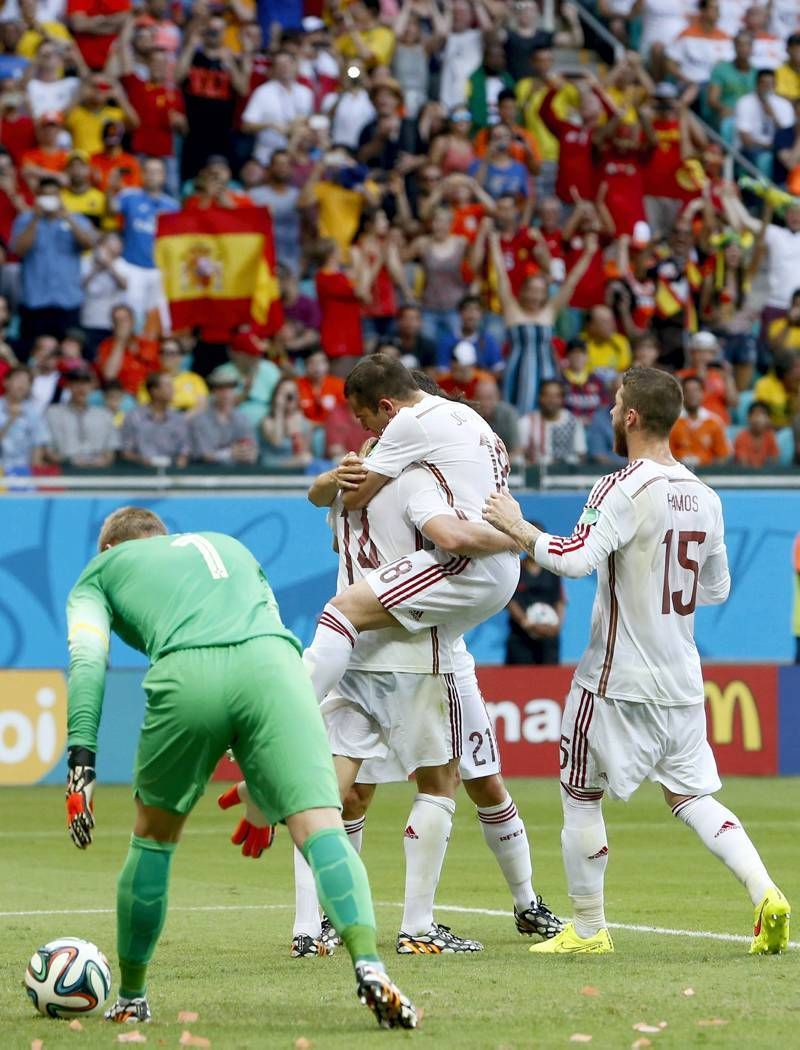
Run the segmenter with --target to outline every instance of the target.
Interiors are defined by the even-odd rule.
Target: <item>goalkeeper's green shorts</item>
[[[272,824],[310,808],[340,807],[339,793],[326,732],[310,680],[296,648],[285,638],[267,635],[237,645],[180,650],[164,656],[151,667],[143,682],[147,700],[144,722],[138,746],[134,777],[134,794],[145,805],[187,814],[204,792],[218,762],[228,747],[232,747],[253,799]]]

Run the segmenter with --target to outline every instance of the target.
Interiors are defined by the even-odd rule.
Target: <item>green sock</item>
[[[344,830],[330,827],[310,835],[300,849],[314,875],[320,904],[341,937],[354,963],[363,961],[380,962],[376,941],[376,927],[370,889],[366,871],[360,858],[352,847]]]
[[[120,996],[134,999],[145,994],[147,967],[164,924],[167,907],[170,867],[176,844],[159,842],[132,835],[128,854],[117,883],[117,941],[120,970]]]

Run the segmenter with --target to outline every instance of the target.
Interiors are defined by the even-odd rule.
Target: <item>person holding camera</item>
[[[61,202],[59,181],[55,177],[47,176],[40,180],[33,209],[17,216],[11,230],[11,250],[21,259],[20,344],[25,349],[29,348],[39,334],[49,334],[61,338],[68,328],[78,326],[84,294],[80,276],[80,253],[93,247],[96,237],[93,227],[83,216],[68,212]]]

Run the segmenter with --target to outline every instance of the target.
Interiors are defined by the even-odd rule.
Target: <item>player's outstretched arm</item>
[[[331,506],[339,491],[346,492],[356,490],[367,477],[367,472],[363,465],[363,460],[355,452],[348,452],[343,458],[338,466],[317,476],[312,483],[307,494],[309,501],[317,507]]]
[[[424,535],[439,549],[447,553],[473,558],[519,550],[519,545],[514,539],[490,525],[461,520],[452,514],[441,514],[430,519],[420,528]]]
[[[218,797],[218,805],[224,810],[240,804],[245,804],[245,816],[239,823],[230,839],[233,844],[242,846],[242,854],[256,859],[260,857],[264,850],[271,846],[275,837],[275,826],[269,824],[261,811],[252,800],[245,781],[240,781]]]

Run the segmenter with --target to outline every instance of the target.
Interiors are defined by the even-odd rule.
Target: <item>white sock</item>
[[[294,864],[296,911],[293,929],[293,936],[307,935],[319,940],[321,932],[321,919],[314,876],[309,866],[299,850],[295,846],[294,853]]]
[[[303,661],[311,677],[317,699],[319,703],[339,681],[346,670],[359,633],[345,616],[331,604],[327,602],[320,616],[315,634],[310,646],[303,652]]]
[[[402,932],[414,936],[428,933],[433,923],[433,903],[440,876],[455,811],[455,802],[449,798],[420,793],[415,796],[404,835],[404,847],[406,867],[404,910],[401,928]]]
[[[562,783],[562,804],[564,819],[561,840],[568,892],[573,904],[574,926],[576,933],[583,938],[591,937],[606,926],[604,911],[604,878],[608,860],[607,836],[602,813],[601,797],[577,800],[569,794]]]
[[[344,820],[343,823],[350,843],[358,854],[360,854],[362,845],[363,831],[365,824],[366,816],[364,815],[353,820]]]
[[[746,888],[754,905],[759,903],[767,889],[775,885],[768,873],[757,851],[735,815],[712,796],[700,796],[691,798],[673,807],[673,814],[696,832],[706,847],[726,865]]]
[[[536,898],[532,884],[532,864],[530,847],[525,827],[509,794],[502,803],[487,807],[476,807],[486,843],[494,854],[511,891],[517,910],[525,910]]]

